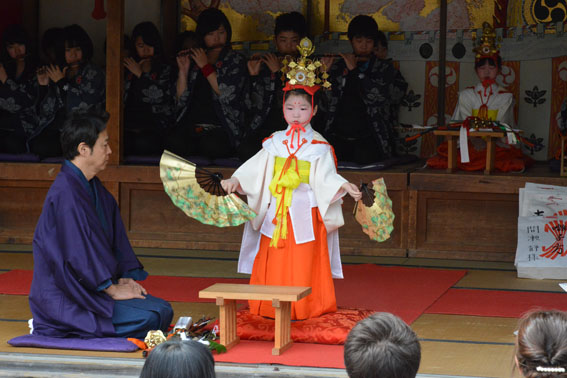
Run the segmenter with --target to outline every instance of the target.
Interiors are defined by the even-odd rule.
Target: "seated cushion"
[[[31,153],[14,154],[4,153],[0,153],[0,161],[9,162],[38,162],[40,161],[39,156],[36,155]]]
[[[32,347],[37,348],[60,349],[81,350],[100,351],[123,352],[133,352],[139,349],[137,345],[125,338],[95,338],[91,339],[71,338],[58,338],[29,334],[13,338],[7,343],[15,347]]]

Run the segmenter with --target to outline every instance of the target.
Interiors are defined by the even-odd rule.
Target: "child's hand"
[[[360,200],[362,196],[362,194],[356,185],[355,185],[351,183],[345,183],[340,187],[343,189],[356,201]]]
[[[238,179],[234,177],[229,178],[231,179],[221,180],[221,185],[227,194],[231,194],[237,190],[240,184]]]

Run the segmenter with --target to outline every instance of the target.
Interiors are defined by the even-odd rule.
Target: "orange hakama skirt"
[[[250,280],[250,284],[259,285],[301,286],[312,288],[312,293],[300,300],[291,304],[291,319],[298,320],[312,318],[337,310],[334,286],[330,265],[326,229],[316,206],[312,211],[313,228],[315,237],[314,241],[296,245],[290,216],[287,217],[288,229],[287,239],[282,239],[285,245],[281,248],[270,247],[271,238],[262,235],[259,250],[254,262]],[[250,313],[272,318],[276,316],[271,301],[265,301],[249,300]]]

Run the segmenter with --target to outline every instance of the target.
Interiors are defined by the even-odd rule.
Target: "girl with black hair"
[[[125,155],[149,155],[160,154],[163,150],[163,140],[166,129],[173,121],[173,99],[171,93],[171,67],[165,63],[164,55],[161,38],[157,29],[152,22],[142,22],[134,27],[131,38],[133,45],[131,50],[133,56],[125,58],[124,65],[126,67],[124,125]]]
[[[211,158],[223,158],[232,156],[240,142],[244,117],[243,101],[246,91],[246,63],[244,57],[231,49],[231,26],[225,15],[217,8],[208,8],[200,14],[197,22],[196,33],[201,47],[192,49],[186,54],[177,54],[178,74],[176,89],[176,106],[177,118],[175,127],[167,138],[167,149],[181,155],[199,155]]]
[[[90,62],[93,54],[93,45],[91,39],[83,28],[75,24],[63,28],[60,32],[55,51],[57,64],[50,64],[45,67],[49,81],[45,83],[40,83],[40,91],[45,94],[39,107],[40,127],[41,133],[30,140],[30,149],[41,157],[52,157],[61,155],[61,149],[59,141],[60,130],[67,117],[74,112],[84,112],[91,109],[102,110],[105,106],[105,78],[104,71]]]
[[[36,132],[39,122],[35,107],[38,96],[38,89],[36,77],[36,66],[30,48],[30,39],[25,30],[19,25],[13,25],[4,30],[2,41],[2,49],[0,55],[1,62],[0,67],[0,152],[17,154],[27,152],[27,140]]]

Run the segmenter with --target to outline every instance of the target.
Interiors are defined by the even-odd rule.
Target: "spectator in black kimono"
[[[56,64],[50,64],[45,67],[49,81],[48,85],[40,82],[40,92],[45,93],[39,108],[40,125],[41,133],[30,141],[30,149],[41,157],[49,157],[60,156],[62,152],[59,141],[60,130],[65,120],[74,112],[84,112],[92,109],[101,111],[105,106],[105,78],[104,71],[90,62],[93,54],[93,45],[91,39],[83,28],[75,24],[63,28],[56,44]]]
[[[217,8],[208,8],[199,15],[197,22],[196,33],[201,47],[191,49],[188,55],[179,53],[177,60],[179,70],[176,86],[176,101],[177,119],[175,127],[170,134],[167,141],[167,149],[181,155],[198,155],[210,158],[225,158],[233,155],[241,139],[244,116],[243,100],[245,96],[247,79],[245,57],[231,49],[231,26],[225,15]]]
[[[281,63],[285,56],[296,57],[299,53],[297,46],[300,40],[307,35],[307,26],[304,16],[297,12],[280,14],[275,20],[274,41],[276,49],[276,53],[258,54],[253,54],[247,64],[251,82],[246,125],[246,134],[239,148],[238,155],[241,160],[245,161],[254,155],[261,147],[262,141],[276,131],[287,129],[287,124],[283,116],[282,108],[283,100],[282,81]]]
[[[150,22],[143,22],[135,26],[132,33],[132,57],[127,57],[123,63],[126,68],[124,124],[124,141],[125,155],[153,155],[160,154],[163,150],[163,141],[166,129],[173,122],[173,98],[170,91],[171,87],[171,67],[166,64],[160,35],[154,24]]]
[[[2,49],[0,55],[1,62],[0,67],[0,152],[17,154],[27,152],[27,139],[35,133],[39,123],[35,107],[38,95],[38,89],[36,75],[36,66],[30,48],[30,39],[25,30],[20,25],[12,25],[5,29],[2,40]]]
[[[332,65],[332,58],[325,57],[320,60],[330,69],[329,73],[332,86],[330,91],[326,91],[327,96],[324,134],[334,147],[338,159],[359,164],[366,164],[390,158],[395,152],[394,118],[392,114],[392,106],[400,102],[407,88],[407,83],[394,67],[390,61],[379,59],[373,53],[377,43],[378,25],[371,16],[359,15],[352,19],[348,27],[348,35],[353,51],[352,53],[340,53],[341,58]]]

